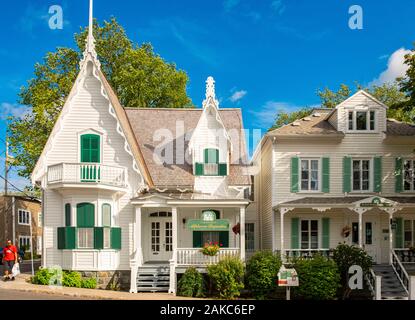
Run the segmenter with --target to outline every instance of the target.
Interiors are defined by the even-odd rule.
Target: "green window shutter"
[[[351,157],[344,157],[343,160],[343,192],[346,193],[351,192],[351,161],[352,163]]]
[[[225,163],[220,163],[219,166],[219,176],[227,176],[227,164]]]
[[[396,222],[395,239],[395,248],[403,248],[403,219],[401,218],[395,218]]]
[[[330,219],[328,218],[323,218],[322,221],[322,248],[325,249],[330,249]]]
[[[86,134],[81,136],[81,162],[85,162],[98,163],[100,162],[100,136],[98,135],[90,134]]]
[[[102,227],[95,227],[94,230],[94,249],[96,249],[100,250],[104,248],[104,228]]]
[[[75,249],[76,247],[76,228],[74,227],[61,227],[59,228],[58,229],[58,248],[59,250],[68,249]]]
[[[203,246],[202,239],[202,232],[200,231],[193,231],[193,248],[201,248]]]
[[[299,189],[299,159],[298,157],[295,157],[291,158],[291,192],[294,193],[298,193]]]
[[[375,157],[374,160],[374,191],[377,192],[381,192],[382,190],[382,157]]]
[[[219,163],[219,150],[217,149],[205,149],[204,152],[204,163]]]
[[[77,205],[77,227],[85,228],[90,227],[94,227],[95,225],[95,208],[94,204],[88,203],[81,203]]]
[[[222,243],[222,248],[228,248],[229,246],[229,231],[222,231],[220,232],[219,233],[219,241],[221,245]]]
[[[121,242],[122,236],[121,238],[122,231],[121,233],[121,228],[111,228],[110,235],[111,233],[111,247],[112,249],[121,250],[122,246],[121,247]]]
[[[66,205],[65,203],[65,226],[67,227],[71,226],[71,204],[67,203]]]
[[[330,191],[330,159],[328,158],[323,158],[322,161],[322,192],[327,193],[331,192]]]
[[[396,158],[395,161],[395,192],[397,193],[401,193],[403,190],[403,178],[402,174],[403,164],[402,158]]]
[[[204,175],[204,167],[203,163],[195,163],[195,174],[196,176],[200,176]]]
[[[299,218],[292,218],[291,221],[291,249],[299,249]]]

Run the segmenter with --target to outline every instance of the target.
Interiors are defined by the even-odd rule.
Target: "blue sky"
[[[356,81],[365,84],[386,82],[405,71],[401,58],[415,40],[415,1],[343,0],[223,0],[201,1],[179,0],[173,2],[162,0],[144,1],[140,0],[126,1],[95,0],[94,16],[101,21],[114,15],[125,28],[129,37],[138,43],[151,42],[158,54],[187,72],[190,78],[188,92],[194,103],[200,107],[204,94],[205,79],[210,75],[215,77],[217,94],[223,107],[239,107],[243,109],[245,127],[267,129],[272,123],[277,111],[283,109],[290,111],[302,106],[313,106],[319,103],[315,90],[325,87],[337,88],[340,83],[352,84]],[[4,139],[7,114],[19,115],[25,112],[25,108],[17,105],[17,95],[21,86],[32,77],[34,63],[41,61],[46,52],[51,51],[60,46],[74,46],[73,35],[81,25],[86,25],[88,17],[88,0],[71,0],[35,1],[3,1],[2,8],[0,59],[0,138]],[[51,5],[60,5],[63,9],[64,24],[62,30],[51,30],[48,25],[49,16],[48,11]],[[349,28],[349,7],[356,4],[363,8],[363,30],[353,30]],[[21,187],[25,182],[12,173],[12,180]],[[4,162],[4,152],[0,161]]]

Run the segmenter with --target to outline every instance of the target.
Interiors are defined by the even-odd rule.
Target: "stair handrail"
[[[381,276],[377,276],[372,268],[370,268],[368,272],[367,272],[365,276],[370,290],[373,295],[373,299],[376,300],[381,300]]]
[[[391,252],[392,258],[392,267],[400,282],[407,294],[409,294],[409,285],[410,281],[409,280],[409,276],[399,258],[395,252],[392,248]]]

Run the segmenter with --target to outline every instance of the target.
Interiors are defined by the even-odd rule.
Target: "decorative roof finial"
[[[206,99],[212,98],[214,99],[216,98],[215,93],[215,81],[213,77],[211,76],[210,75],[207,79],[206,84]]]
[[[89,17],[88,34],[86,40],[86,45],[84,53],[84,56],[81,62],[81,67],[85,61],[89,53],[90,54],[91,54],[93,59],[95,62],[98,68],[100,67],[100,62],[98,61],[97,54],[95,48],[95,39],[93,35],[93,0],[89,0]]]

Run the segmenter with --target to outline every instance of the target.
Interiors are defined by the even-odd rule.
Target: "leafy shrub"
[[[92,289],[96,289],[97,285],[97,280],[94,278],[89,278],[85,279],[82,279],[81,282],[81,287],[83,288]]]
[[[273,291],[277,288],[278,273],[281,266],[281,260],[279,256],[274,254],[270,251],[260,251],[253,255],[248,261],[246,267],[246,283],[249,288],[256,299],[264,299]]]
[[[205,285],[203,275],[198,272],[196,268],[190,266],[185,272],[181,278],[178,283],[178,295],[188,297],[196,297],[201,298],[205,296]]]
[[[243,278],[244,274],[244,266],[240,259],[236,258],[228,257],[223,259],[218,263],[214,265],[209,265],[207,268],[208,276],[212,281],[221,298],[226,299],[234,299],[240,295],[240,291],[244,288]]]
[[[63,276],[62,284],[66,287],[72,287],[81,288],[82,284],[82,279],[80,273],[73,271],[64,271]]]
[[[294,292],[296,296],[304,299],[325,300],[330,300],[336,297],[337,290],[340,285],[340,276],[339,271],[335,262],[320,255],[317,255],[310,259],[299,258],[294,260],[294,267],[298,273],[299,281],[299,287],[294,287]]]
[[[40,269],[36,271],[35,275],[31,278],[31,283],[41,285],[62,285],[62,273],[61,269],[57,268],[40,268]]]
[[[348,272],[349,268],[353,265],[357,265],[361,267],[364,273],[365,273],[372,267],[373,261],[372,257],[368,255],[366,251],[361,248],[356,246],[352,246],[345,244],[340,244],[333,250],[333,259],[336,263],[338,267],[340,273],[341,279],[341,284],[343,288],[343,298],[346,298],[350,295],[351,291],[348,286]]]

